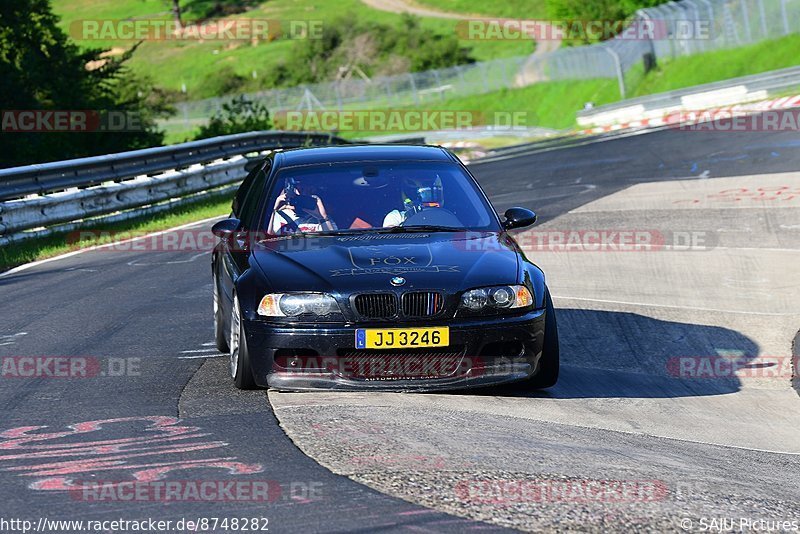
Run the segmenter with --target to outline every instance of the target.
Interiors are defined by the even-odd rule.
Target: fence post
[[[740,0],[740,4],[742,9],[743,19],[746,34],[748,43],[753,41],[751,30],[749,12],[745,0]]]
[[[464,75],[464,69],[465,68],[460,65],[456,66],[456,67],[460,83],[462,87],[462,89],[466,89],[467,84],[466,83]]]
[[[790,33],[789,21],[786,6],[786,0],[781,0],[781,11],[783,20],[784,28],[784,34],[787,35]]]
[[[384,83],[387,97],[387,106],[389,106],[393,105],[394,99],[394,95],[391,89],[390,82],[389,84],[389,79],[387,78]]]
[[[708,39],[709,41],[706,48],[714,48],[710,41],[712,40],[716,41],[715,30],[715,15],[713,6],[710,0],[699,0],[705,3],[708,9],[709,21],[709,34]]]
[[[609,47],[603,47],[612,57],[614,61],[621,97],[622,100],[626,99],[626,92],[624,79],[624,75],[622,69],[621,62],[618,54],[613,50]]]
[[[679,17],[686,17],[683,19],[678,19],[684,25],[688,24],[691,19],[690,10],[694,12],[695,20],[699,20],[699,15],[696,7],[691,0],[687,0],[675,6],[680,10],[677,15]],[[690,28],[690,33],[682,38],[682,51],[687,55],[691,55],[696,51],[697,45],[693,36],[694,28]],[[685,27],[683,31],[687,31]]]
[[[764,7],[763,0],[756,0],[758,4],[759,13],[761,24],[762,33],[765,40],[769,35],[767,26],[765,9]]]
[[[189,107],[188,103],[182,103],[180,106],[183,112],[184,124],[185,129],[189,130],[191,128],[190,124],[189,115]]]
[[[741,45],[741,40],[738,32],[736,28],[734,18],[728,3],[723,3],[724,18],[723,19],[725,42],[725,46],[730,46],[735,41],[735,45]],[[730,34],[730,40],[728,39]]]
[[[686,0],[688,5],[690,5],[694,15],[693,27],[691,29],[691,33],[690,38],[693,42],[693,47],[697,50],[706,50],[706,43],[702,42],[698,35],[700,25],[702,21],[700,9],[697,3],[695,2],[699,0]]]
[[[341,113],[343,109],[342,97],[341,95],[340,84],[335,82],[334,86],[337,103],[338,111]]]
[[[656,34],[657,31],[655,22],[647,9],[640,9],[635,13],[644,24],[646,22],[649,26],[650,31],[648,33],[647,43],[649,51],[653,58],[653,60],[657,62],[657,53],[655,47],[654,40],[659,38]]]
[[[413,73],[408,73],[409,78],[411,87],[412,88],[412,92],[414,103],[418,106],[420,102],[418,94],[415,80],[414,75]]]
[[[438,69],[437,69],[433,71],[436,82],[436,86],[439,93],[440,101],[444,100],[443,90],[442,88],[440,75]]]

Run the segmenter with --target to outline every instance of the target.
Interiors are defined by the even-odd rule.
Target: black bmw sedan
[[[280,390],[339,389],[376,389],[404,391],[456,389],[520,381],[533,389],[554,386],[559,375],[559,350],[556,317],[543,272],[527,258],[508,231],[532,225],[537,217],[529,209],[511,208],[500,218],[466,167],[449,150],[430,146],[371,145],[297,149],[273,153],[256,162],[235,196],[230,217],[212,228],[219,240],[212,259],[216,346],[230,356],[230,373],[238,388],[272,387]]]

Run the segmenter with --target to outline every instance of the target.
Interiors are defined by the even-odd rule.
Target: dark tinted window
[[[284,217],[274,217],[272,207],[278,205],[284,206],[280,211],[304,225],[304,232],[326,231],[319,218],[318,200],[329,220],[337,229],[365,230],[395,226],[435,225],[464,230],[498,230],[499,226],[492,209],[470,176],[458,165],[448,162],[427,162],[375,161],[303,166],[285,168],[277,174],[267,199],[266,216],[261,228],[270,233],[284,233]]]
[[[257,170],[252,180],[246,196],[243,200],[240,211],[239,218],[245,228],[251,228],[255,222],[254,218],[261,199],[263,195],[264,187],[266,183],[266,173],[262,170]]]
[[[243,181],[234,198],[232,206],[232,213],[238,219],[243,220],[242,211],[245,201],[251,190],[256,184],[256,179],[259,178],[261,185],[260,191],[263,191],[263,184],[264,174],[269,172],[272,163],[271,158],[267,158],[264,163],[251,171]]]

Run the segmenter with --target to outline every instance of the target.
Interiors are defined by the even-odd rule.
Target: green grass
[[[473,112],[473,117],[483,117],[491,124],[495,124],[496,116],[502,122],[514,112],[521,112],[522,126],[535,126],[562,130],[574,126],[576,113],[588,102],[600,105],[619,100],[618,82],[612,79],[592,79],[579,81],[546,82],[518,89],[508,89],[477,95],[454,97],[426,102],[422,105],[390,108],[394,110],[420,110],[441,111],[445,110]],[[378,135],[407,133],[402,131],[342,131],[337,134],[347,139],[361,139]]]
[[[481,95],[469,96],[447,99],[433,109],[460,110],[480,110],[486,113],[523,111],[527,120],[526,126],[538,126],[559,129],[569,128],[575,123],[575,112],[583,108],[586,102],[593,102],[597,105],[608,103],[620,99],[617,83],[610,79],[594,79],[578,81],[545,82],[517,89],[509,89]]]
[[[100,223],[81,228],[82,231],[91,229],[111,233],[114,237],[105,236],[95,239],[87,239],[75,241],[69,237],[74,233],[56,234],[40,238],[34,238],[9,245],[0,248],[0,272],[28,262],[44,259],[71,251],[139,235],[163,230],[184,224],[212,217],[225,215],[230,212],[231,194],[210,197],[157,214],[111,224]]]
[[[626,74],[627,98],[663,92],[777,69],[800,65],[800,55],[796,54],[800,47],[800,34],[731,50],[713,52],[663,61],[658,68],[645,75],[641,66],[634,67]],[[576,113],[589,101],[597,106],[618,101],[620,97],[616,78],[605,79],[547,82],[517,89],[511,89],[469,96],[453,97],[442,100],[433,99],[418,106],[391,106],[392,109],[427,109],[502,111],[527,111],[527,125],[563,129],[575,126]],[[167,141],[180,142],[191,138],[190,132],[170,131]],[[362,138],[387,132],[342,132],[343,137]],[[776,96],[786,96],[797,94],[797,90],[787,90]],[[385,106],[376,105],[376,110]],[[355,106],[361,110],[365,106]]]
[[[499,2],[487,2],[483,0],[417,0],[416,4],[438,10],[469,15],[480,15],[490,17],[504,17],[516,19],[546,19],[546,0],[506,0]]]
[[[282,61],[291,67],[294,42],[288,39],[278,39],[270,42],[253,43],[237,41],[145,41],[128,64],[137,72],[151,76],[159,86],[178,91],[186,87],[188,100],[218,96],[209,81],[223,68],[230,67],[235,73],[249,78],[247,84],[240,92],[268,89],[260,79]],[[348,13],[358,17],[389,25],[401,25],[402,19],[400,15],[372,9],[359,0],[271,0],[254,2],[255,6],[244,13],[225,18],[251,18],[286,21],[291,20],[330,21]],[[168,0],[52,0],[54,12],[61,17],[61,26],[68,34],[74,21],[136,18],[171,19]],[[533,52],[532,42],[525,40],[484,41],[472,40],[461,40],[462,46],[470,49],[477,60],[524,55]],[[422,18],[422,27],[439,34],[455,33],[457,21],[444,19]],[[96,41],[82,40],[76,42],[83,47],[124,48],[132,45],[134,41]],[[193,17],[189,11],[184,18],[190,21]]]
[[[740,48],[710,52],[691,56],[680,57],[669,61],[665,61],[656,69],[649,73],[627,92],[629,97],[652,94],[749,75],[800,65],[800,35],[796,34],[779,39],[771,40]]]
[[[732,50],[712,52],[665,61],[656,69],[644,76],[642,68],[638,66],[630,70],[626,76],[628,98],[658,93],[783,68],[800,65],[800,34],[786,37]],[[532,86],[464,97],[452,98],[426,105],[423,109],[472,110],[482,110],[489,113],[497,111],[527,111],[527,125],[563,129],[574,127],[576,122],[576,112],[583,108],[585,102],[593,102],[597,106],[620,101],[617,79],[602,79],[539,83]],[[376,135],[376,132],[344,132],[342,136],[354,138]],[[780,92],[777,97],[798,94],[798,89]]]

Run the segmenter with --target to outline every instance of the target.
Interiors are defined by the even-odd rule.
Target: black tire
[[[536,375],[530,378],[528,382],[528,386],[533,389],[542,389],[554,386],[558,380],[560,368],[560,355],[557,322],[552,300],[548,290],[545,295],[546,306],[545,311],[545,330],[543,346],[543,352],[538,365],[539,369]]]
[[[214,322],[215,346],[222,353],[229,353],[230,349],[228,343],[228,332],[226,332],[224,324],[223,311],[221,304],[218,279],[215,272],[213,279],[213,300]]]
[[[230,361],[229,369],[235,385],[238,389],[245,390],[249,390],[258,389],[253,378],[246,338],[239,305],[238,298],[234,296],[232,305],[231,324],[231,334],[229,343],[230,349],[229,353]]]

